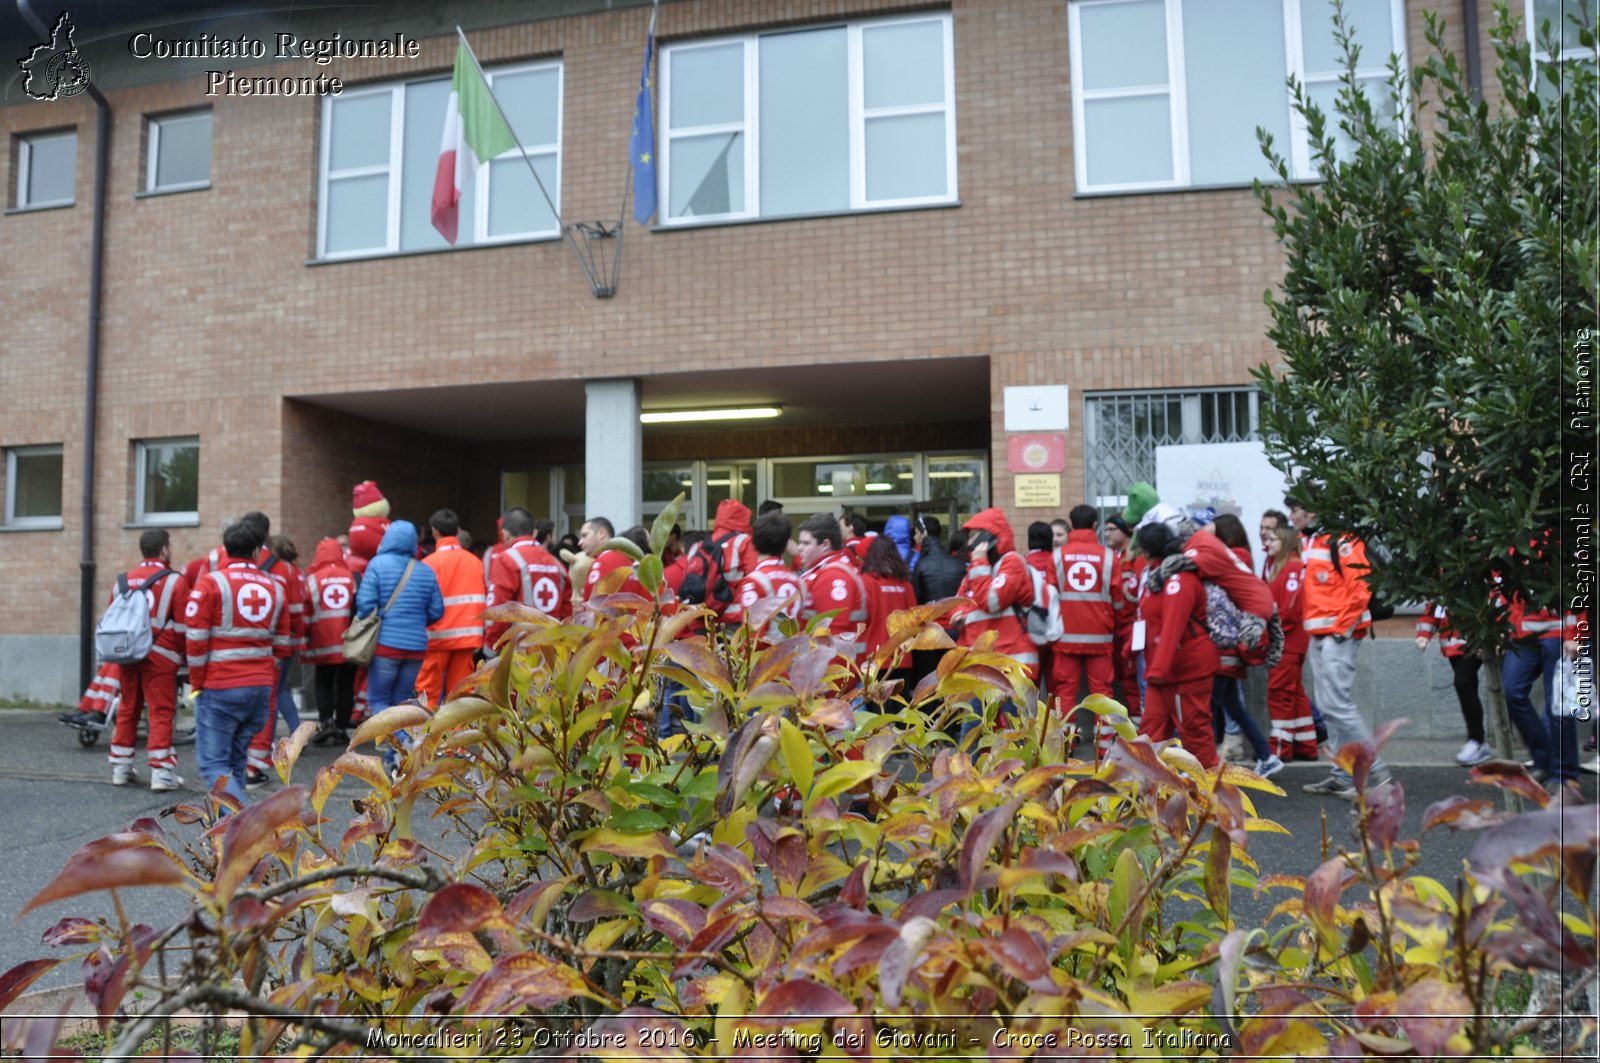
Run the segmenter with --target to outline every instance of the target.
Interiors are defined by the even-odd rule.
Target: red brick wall
[[[960,208],[629,234],[623,284],[614,300],[595,301],[568,247],[554,242],[307,267],[315,245],[319,104],[315,99],[205,98],[200,77],[114,91],[95,520],[101,583],[133,550],[130,439],[197,433],[202,439],[200,526],[173,535],[180,558],[210,546],[222,516],[261,507],[290,535],[310,540],[346,525],[351,484],[376,477],[401,513],[421,515],[452,503],[471,527],[487,526],[499,501],[495,465],[581,459],[581,441],[484,449],[335,414],[281,397],[450,384],[718,370],[971,355],[991,358],[991,422],[958,445],[994,447],[993,499],[1009,508],[1000,389],[1011,384],[1068,384],[1074,398],[1063,506],[1082,495],[1081,400],[1086,390],[1239,384],[1269,355],[1261,296],[1280,270],[1280,255],[1249,190],[1075,199],[1065,0],[963,0],[953,3]],[[0,534],[0,594],[49,606],[0,615],[0,633],[74,631],[85,303],[94,149],[94,107],[83,99],[0,108],[6,134],[78,123],[77,206],[0,219],[0,240],[13,267],[0,291],[0,392],[6,399],[0,446],[65,441],[66,532]],[[564,215],[569,221],[613,215],[620,192],[646,7],[474,33],[484,63],[557,55],[565,59]],[[211,189],[141,200],[143,116],[208,102],[214,109]],[[647,458],[807,451],[922,448],[930,434],[911,424],[754,435],[727,433],[647,436]],[[662,41],[753,27],[748,2],[700,0],[661,7]],[[881,0],[784,0],[759,6],[763,26],[907,9]],[[420,62],[337,62],[325,70],[350,82],[449,69],[455,37],[426,39]],[[305,75],[299,63],[251,69],[251,75]],[[1041,514],[1011,512],[1018,527]]]

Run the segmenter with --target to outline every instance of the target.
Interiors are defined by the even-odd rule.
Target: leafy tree
[[[1536,82],[1532,49],[1503,4],[1492,32],[1501,102],[1491,105],[1471,91],[1458,60],[1443,44],[1443,23],[1428,12],[1426,36],[1433,55],[1408,73],[1391,57],[1386,107],[1358,89],[1353,75],[1360,50],[1339,11],[1334,22],[1347,61],[1334,115],[1325,114],[1294,84],[1294,103],[1307,126],[1321,183],[1293,184],[1287,160],[1262,132],[1263,147],[1283,187],[1255,186],[1288,261],[1280,291],[1266,295],[1282,365],[1257,368],[1269,456],[1284,471],[1321,482],[1315,507],[1326,530],[1380,538],[1393,557],[1374,557],[1370,583],[1383,598],[1441,602],[1470,644],[1501,651],[1510,635],[1487,593],[1496,570],[1533,603],[1564,604],[1561,549],[1528,550],[1530,542],[1560,542],[1563,511],[1572,512],[1567,457],[1593,450],[1592,417],[1586,434],[1574,420],[1578,360],[1568,354],[1581,326],[1596,321],[1597,84],[1593,63],[1540,63]],[[1583,49],[1595,49],[1594,30],[1574,26]],[[1399,126],[1388,116],[1413,110],[1416,118]]]

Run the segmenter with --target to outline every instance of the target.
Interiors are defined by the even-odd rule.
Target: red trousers
[[[1279,663],[1269,671],[1267,701],[1270,723],[1269,747],[1272,753],[1287,761],[1292,758],[1316,760],[1318,755],[1316,733],[1309,700],[1303,685],[1304,653],[1291,653],[1286,651]]]
[[[152,658],[139,663],[118,665],[121,696],[109,752],[110,764],[131,764],[136,748],[138,724],[143,707],[149,707],[147,743],[148,764],[153,768],[173,768],[178,762],[172,741],[176,699],[177,667],[166,659]]]
[[[1213,732],[1210,706],[1212,677],[1207,675],[1196,679],[1166,685],[1147,680],[1146,695],[1140,733],[1154,741],[1166,741],[1175,735],[1180,739],[1185,750],[1194,755],[1207,770],[1214,769],[1219,762]]]
[[[418,697],[427,705],[437,708],[454,688],[473,671],[475,651],[471,648],[450,650],[442,649],[428,651],[420,668],[415,687]]]

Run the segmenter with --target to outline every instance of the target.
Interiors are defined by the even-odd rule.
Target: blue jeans
[[[1548,710],[1553,701],[1554,674],[1562,653],[1562,638],[1557,636],[1513,644],[1505,660],[1503,671],[1503,686],[1511,720],[1527,745],[1536,770],[1545,770],[1553,779],[1576,780],[1579,760],[1576,719],[1554,716]],[[1545,711],[1536,710],[1532,703],[1531,692],[1535,679],[1541,677],[1545,701]]]
[[[670,678],[661,676],[660,710],[658,716],[658,738],[664,739],[673,735],[687,733],[682,723],[685,719],[698,721],[698,715],[689,704],[687,687]]]
[[[275,692],[275,704],[278,716],[284,721],[289,734],[293,734],[300,724],[298,708],[288,687],[290,669],[293,663],[294,656],[278,660],[278,679]]]
[[[415,683],[423,660],[416,658],[401,658],[376,655],[369,666],[367,691],[369,716],[375,715],[396,704],[409,700],[415,696]],[[384,744],[381,748],[384,764],[392,773],[398,761],[398,755],[390,745]],[[408,743],[409,736],[398,731],[395,736],[403,743]]]
[[[1257,760],[1265,760],[1270,754],[1270,750],[1258,724],[1245,707],[1240,680],[1217,674],[1213,679],[1211,706],[1214,718],[1225,715],[1227,720],[1237,725],[1237,731],[1242,732],[1249,743]]]
[[[228,776],[227,791],[241,801],[245,800],[243,785],[250,742],[266,723],[274,687],[260,686],[217,690],[203,689],[196,702],[196,757],[198,768],[208,788],[219,778]]]

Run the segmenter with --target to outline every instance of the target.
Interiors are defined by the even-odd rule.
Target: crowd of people
[[[1032,522],[1022,551],[1002,510],[987,508],[950,533],[934,515],[892,516],[876,531],[855,511],[809,514],[796,527],[777,502],[763,502],[755,515],[737,499],[719,503],[711,531],[672,531],[656,596],[704,606],[721,625],[748,624],[761,636],[781,613],[804,622],[823,616],[840,658],[870,659],[891,640],[890,616],[912,605],[965,599],[940,619],[957,642],[1010,656],[1045,693],[1054,712],[1073,713],[1087,693],[1118,699],[1141,734],[1159,743],[1175,739],[1208,770],[1227,758],[1272,777],[1290,760],[1332,760],[1332,750],[1371,735],[1352,694],[1357,656],[1372,627],[1364,543],[1323,532],[1307,488],[1262,516],[1258,532],[1266,563],[1253,572],[1247,529],[1237,515],[1163,504],[1149,484],[1136,484],[1123,511],[1107,518],[1085,503],[1054,522]],[[312,744],[345,746],[362,718],[410,700],[436,708],[499,651],[510,625],[497,607],[515,605],[563,620],[598,593],[646,592],[620,537],[648,552],[649,532],[591,516],[576,535],[556,540],[554,524],[515,506],[501,514],[495,539],[477,548],[453,510],[434,511],[423,536],[411,521],[394,519],[378,485],[368,480],[354,488],[350,528],[320,541],[302,572],[297,547],[257,511],[223,522],[219,545],[174,572],[168,533],[154,528],[140,536],[141,563],[126,574],[127,587],[147,590],[154,645],[143,661],[102,667],[70,722],[83,723],[120,698],[109,752],[114,785],[133,783],[138,721],[147,712],[150,787],[158,792],[183,787],[172,737],[181,671],[186,668],[196,714],[196,767],[208,788],[221,779],[236,798],[265,784],[279,715],[292,732],[301,722],[289,681],[296,656],[308,669],[318,725]],[[1554,661],[1575,651],[1574,618],[1534,608],[1511,593],[1507,602],[1519,637],[1505,668],[1507,699],[1538,779],[1574,792],[1578,757],[1575,721],[1533,709],[1532,682],[1544,675],[1548,706]],[[1436,634],[1452,667],[1469,736],[1456,760],[1466,766],[1490,758],[1477,693],[1478,661],[1431,604],[1418,624],[1418,648]],[[344,639],[354,619],[375,615],[381,620],[370,664],[347,660]],[[664,681],[657,726],[666,737],[694,715],[684,688]],[[1268,732],[1264,735],[1243,701],[1242,682],[1251,666],[1267,667]],[[940,651],[907,651],[886,664],[910,689],[936,667]],[[1336,762],[1304,790],[1352,799],[1354,782]],[[1219,645],[1217,620],[1240,608],[1268,622]],[[1113,731],[1101,717],[1093,732],[1096,756],[1111,748]],[[1301,680],[1308,659],[1318,698],[1313,704]],[[1381,759],[1371,769],[1372,786],[1389,781]],[[397,749],[384,746],[386,767],[398,771]]]

